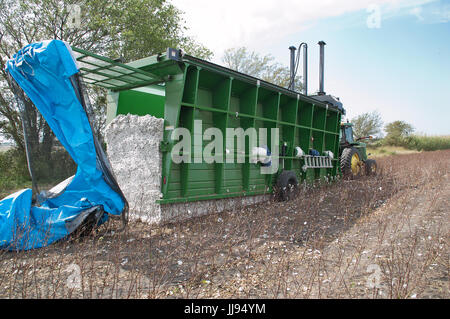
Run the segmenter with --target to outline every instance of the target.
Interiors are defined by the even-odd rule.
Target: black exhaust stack
[[[307,44],[305,43],[303,43],[303,94],[306,95],[307,95],[307,85],[308,87],[307,78],[308,69],[307,62],[307,54],[308,56],[307,49]]]
[[[319,89],[316,95],[310,95],[310,97],[327,104],[327,107],[332,107],[337,109],[345,115],[345,110],[342,103],[338,98],[331,95],[326,95],[324,88],[324,46],[327,44],[323,41],[319,41],[318,44],[320,47],[320,51],[319,74]]]
[[[297,49],[296,47],[292,46],[289,47],[290,53],[290,81],[288,89],[293,90],[295,90],[295,80],[296,72],[298,68],[299,58],[301,48],[303,45],[303,82],[302,84],[303,90],[302,90],[304,95],[307,95],[307,44],[303,42],[298,46],[297,59],[295,53]]]
[[[324,46],[327,44],[323,41],[319,41],[318,43],[320,47],[320,54],[319,73],[319,90],[318,95],[325,95],[324,86]]]
[[[295,54],[296,48],[295,46],[291,46],[289,47],[290,53],[290,83],[288,89],[293,90],[294,90],[295,83],[294,85],[295,80]]]

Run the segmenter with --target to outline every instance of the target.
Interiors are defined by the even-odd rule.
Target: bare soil
[[[124,232],[118,232],[120,222],[111,221],[89,237],[59,242],[41,249],[24,252],[0,251],[0,297],[5,298],[450,298],[449,274],[450,186],[450,150],[414,154],[390,156],[377,159],[380,171],[376,177],[364,176],[355,180],[318,184],[313,187],[302,186],[296,199],[289,202],[272,201],[248,207],[237,207],[232,211],[192,219],[184,222],[155,226],[134,222],[129,224]]]

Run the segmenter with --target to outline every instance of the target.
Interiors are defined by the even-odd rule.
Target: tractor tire
[[[365,172],[367,176],[373,176],[377,174],[377,165],[376,161],[372,159],[367,159],[365,163]]]
[[[289,201],[295,197],[298,190],[298,180],[296,175],[294,171],[285,170],[278,176],[277,183],[277,196],[280,201]]]
[[[361,175],[361,170],[362,162],[360,159],[357,149],[353,147],[348,147],[350,148],[345,148],[342,152],[340,160],[341,171],[344,178],[346,179],[350,179],[358,177]]]

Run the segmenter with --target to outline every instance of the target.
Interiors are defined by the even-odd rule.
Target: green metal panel
[[[121,91],[119,93],[118,107],[116,111],[117,114],[131,114],[143,116],[148,114],[160,118],[164,118],[165,87],[157,86],[147,87],[137,89]]]
[[[230,106],[231,100],[231,95],[232,79],[228,77],[222,79],[215,87],[215,91],[212,97],[213,97],[212,104],[218,109],[224,111],[228,111]],[[216,173],[215,180],[215,193],[219,194],[224,192],[224,184],[225,170],[224,163],[215,163],[215,169]],[[213,118],[213,123],[215,127],[219,128],[222,132],[226,132],[226,127],[228,127],[228,116],[226,113],[212,112]],[[226,145],[226,135],[224,134],[222,139],[223,145]]]
[[[163,139],[167,144],[170,151],[175,143],[170,138],[174,128],[179,126],[181,103],[184,86],[185,74],[181,73],[174,76],[172,80],[167,82],[165,86],[166,90],[164,116],[165,121],[164,126]],[[163,153],[162,170],[161,192],[166,196],[172,176],[171,172],[172,160],[169,152]],[[183,176],[181,176],[182,181],[181,182],[183,186]]]
[[[249,162],[250,147],[247,139],[245,145],[245,163],[206,163],[202,155],[203,148],[211,142],[202,139],[204,132],[211,127],[219,128],[223,134],[223,146],[232,140],[237,143],[236,138],[227,132],[227,128],[241,128],[245,131],[250,128],[267,128],[269,150],[273,148],[271,140],[271,128],[279,128],[280,147],[286,143],[286,152],[279,160],[279,172],[284,169],[295,171],[300,179],[311,181],[320,178],[335,176],[339,173],[338,159],[340,111],[312,98],[205,61],[188,56],[172,59],[164,54],[121,65],[111,60],[101,60],[102,64],[88,61],[96,65],[85,71],[88,76],[100,72],[104,73],[110,68],[114,70],[119,69],[128,75],[99,81],[106,86],[116,83],[111,89],[120,92],[115,110],[116,115],[129,113],[141,115],[148,114],[164,118],[164,140],[161,191],[163,195],[160,203],[170,203],[262,194],[272,192],[278,173],[261,175],[260,166]],[[177,142],[170,138],[173,130],[179,127],[187,128],[192,134],[190,162],[177,164],[172,162],[170,151]],[[329,150],[335,154],[332,168],[310,168],[304,171],[305,159],[294,157],[294,150],[298,145],[307,154],[312,148],[322,153]],[[82,60],[98,58],[83,51]],[[197,133],[195,123],[202,120],[202,128]],[[128,82],[119,84],[114,81],[119,79]],[[224,150],[215,150],[216,154],[225,153]],[[154,81],[164,81],[156,85]]]

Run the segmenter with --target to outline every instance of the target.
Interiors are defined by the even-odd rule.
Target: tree
[[[111,44],[104,52],[110,56],[120,57],[127,62],[163,52],[169,47],[179,48],[190,54],[200,58],[207,59],[211,58],[213,54],[210,50],[195,41],[184,33],[189,29],[185,26],[184,21],[181,17],[182,12],[166,0],[122,0],[118,1],[96,0],[98,4],[105,8],[105,12],[102,17],[96,16],[98,25],[94,27],[105,28],[111,40]],[[86,0],[86,4],[92,2]]]
[[[388,145],[395,145],[400,146],[404,145],[407,141],[411,134],[414,130],[413,126],[403,121],[398,120],[390,123],[385,126],[386,136],[383,141]]]
[[[120,0],[116,1],[102,0],[1,0],[0,6],[0,134],[14,142],[20,151],[25,152],[25,146],[21,119],[17,103],[11,91],[12,84],[5,70],[6,61],[27,44],[48,39],[61,39],[74,46],[97,53],[113,57],[120,57],[125,62],[162,52],[168,47],[178,47],[189,53],[206,59],[211,57],[212,52],[189,37],[185,33],[187,29],[181,17],[181,12],[166,0]],[[27,135],[32,142],[33,152],[47,158],[54,144],[54,135],[44,120],[33,106],[29,100],[25,99],[28,121]],[[98,125],[105,115],[106,90],[89,88],[90,98],[99,118]],[[80,7],[79,26],[69,26],[69,21],[74,5]]]
[[[243,47],[238,48],[231,48],[226,50],[222,59],[226,67],[261,79],[266,81],[286,88],[289,86],[290,78],[290,71],[288,67],[285,67],[274,61],[274,57],[270,55],[261,56],[255,52],[248,52],[247,48]],[[296,76],[295,82],[297,91],[302,89],[300,76]]]
[[[356,138],[366,137],[372,135],[377,135],[381,134],[381,130],[383,123],[380,114],[377,111],[364,113],[352,119],[351,121],[353,124],[353,131]]]

